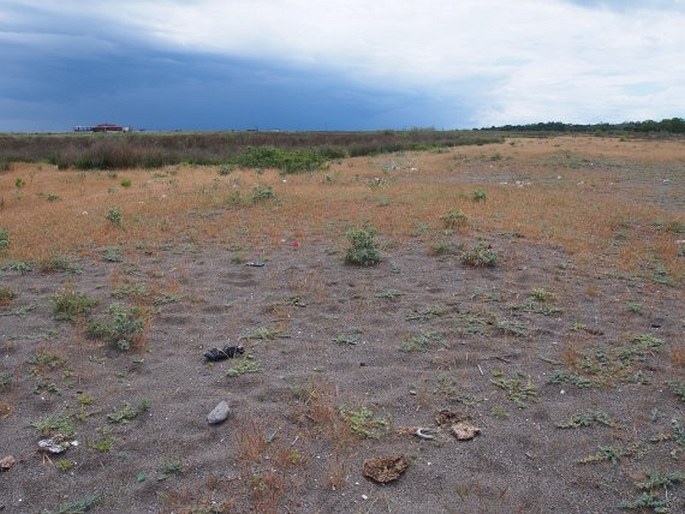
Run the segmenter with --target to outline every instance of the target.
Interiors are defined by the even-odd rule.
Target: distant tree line
[[[540,122],[531,124],[495,126],[481,129],[487,131],[533,132],[576,133],[594,133],[598,132],[609,133],[652,133],[681,134],[685,133],[685,119],[675,117],[670,119],[664,119],[660,121],[649,120],[643,121],[633,121],[614,124],[607,123],[587,124],[570,124],[559,122]]]

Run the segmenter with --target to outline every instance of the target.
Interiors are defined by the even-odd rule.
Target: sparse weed
[[[597,453],[580,459],[579,463],[585,464],[609,461],[613,464],[618,464],[621,458],[626,457],[634,457],[638,458],[644,455],[646,451],[640,447],[640,445],[636,443],[628,447],[604,446],[599,446]]]
[[[160,475],[158,478],[159,482],[165,480],[172,476],[179,476],[185,473],[185,467],[181,460],[171,460],[169,461],[165,461],[160,468]]]
[[[119,409],[107,415],[108,420],[114,423],[124,424],[136,418],[140,414],[146,412],[149,408],[149,399],[146,397],[142,397],[139,401],[137,406],[135,408],[127,402]]]
[[[56,414],[50,415],[36,422],[31,423],[41,436],[46,437],[53,436],[59,434],[69,438],[76,436],[76,429],[69,415],[62,413],[58,413]]]
[[[473,192],[472,196],[472,200],[475,202],[485,201],[487,198],[487,192],[481,189],[478,189]]]
[[[16,292],[9,286],[4,287],[0,288],[0,306],[8,306],[13,300],[16,296]]]
[[[667,384],[674,395],[675,394],[681,401],[681,402],[685,402],[685,382],[672,381]]]
[[[434,305],[421,310],[415,310],[405,316],[406,321],[414,321],[425,322],[433,318],[437,317],[441,317],[449,312],[449,307],[444,305]]]
[[[340,414],[348,423],[351,431],[355,434],[364,438],[379,439],[385,431],[387,424],[384,420],[374,417],[374,413],[364,406],[362,406],[355,410],[349,410],[341,409]]]
[[[37,266],[40,272],[44,273],[67,272],[77,274],[81,273],[81,268],[73,263],[68,257],[58,255],[42,260],[38,261]]]
[[[55,510],[43,510],[41,514],[85,514],[92,508],[100,504],[102,500],[102,496],[99,494],[94,494],[82,500],[68,502],[61,505]]]
[[[392,301],[397,299],[398,298],[403,295],[403,293],[399,291],[392,289],[390,289],[385,291],[377,293],[375,296],[378,298],[380,298]]]
[[[53,307],[53,315],[56,320],[74,322],[80,318],[85,318],[89,316],[94,308],[97,304],[97,300],[91,298],[84,294],[74,292],[73,290],[68,290],[52,297]]]
[[[141,338],[145,327],[144,311],[138,307],[132,307],[128,308],[118,303],[113,303],[108,309],[108,319],[98,319],[93,321],[88,325],[87,330],[88,335],[97,339],[101,339],[110,343],[120,350],[126,351]]]
[[[0,250],[3,250],[9,248],[10,244],[10,234],[8,230],[2,227],[0,227]]]
[[[229,369],[225,375],[229,378],[235,378],[247,374],[256,373],[261,372],[261,366],[258,361],[252,360],[246,357],[238,360],[240,361]]]
[[[69,459],[63,459],[65,458],[57,460],[56,465],[57,469],[63,472],[66,472],[72,470],[75,466],[75,462]]]
[[[276,195],[270,186],[262,186],[258,185],[253,187],[251,196],[250,197],[251,202],[254,203],[262,202],[267,200],[276,198]]]
[[[643,305],[639,303],[635,302],[628,302],[625,306],[627,312],[640,315],[643,314],[644,310]]]
[[[365,224],[363,228],[348,231],[346,237],[350,243],[345,256],[345,262],[348,264],[367,267],[380,263],[382,259],[375,238],[377,234],[376,229],[368,224]]]
[[[116,441],[113,437],[105,436],[93,442],[90,446],[93,449],[99,452],[104,453],[110,452],[114,447]]]
[[[538,388],[534,383],[530,375],[527,376],[521,372],[517,372],[515,377],[511,378],[498,377],[490,380],[492,383],[506,391],[509,399],[516,404],[519,409],[525,409],[527,406],[526,402],[533,400],[537,397]]]
[[[288,335],[282,331],[274,328],[264,327],[260,327],[240,337],[240,339],[248,339],[265,341],[270,340],[274,340],[280,338],[288,338]]]
[[[9,270],[17,272],[22,275],[25,275],[32,271],[33,266],[30,262],[20,261],[13,261],[7,266]]]
[[[131,187],[132,183],[131,179],[125,178],[121,180],[120,184],[123,188],[127,188]]]
[[[461,254],[461,262],[466,265],[473,267],[494,267],[498,261],[498,256],[496,251],[489,245],[482,243],[478,243],[471,249]]]
[[[105,219],[114,225],[118,228],[123,228],[123,221],[120,207],[112,207],[106,212]]]
[[[583,413],[577,414],[573,416],[567,421],[559,423],[556,426],[563,429],[572,429],[590,426],[594,424],[599,424],[610,427],[617,426],[616,422],[612,420],[606,412],[602,411],[590,411]]]
[[[102,257],[104,261],[109,262],[121,262],[122,260],[121,248],[116,246],[110,246],[102,249]]]
[[[436,343],[444,347],[446,344],[445,334],[434,331],[429,331],[417,334],[405,340],[401,345],[400,350],[407,353],[416,352],[426,352],[431,344]]]
[[[457,228],[461,228],[466,226],[468,222],[468,218],[464,212],[458,209],[451,209],[445,214],[440,218],[446,228],[452,229]]]

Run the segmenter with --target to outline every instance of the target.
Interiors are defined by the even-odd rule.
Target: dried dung
[[[393,456],[387,456],[368,459],[363,463],[363,472],[365,476],[379,483],[388,483],[396,480],[409,468],[409,459],[403,455],[397,455]]]

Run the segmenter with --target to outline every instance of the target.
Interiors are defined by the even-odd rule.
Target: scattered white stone
[[[368,496],[364,494],[360,497],[364,500],[368,500]]]
[[[225,401],[221,401],[209,414],[207,417],[207,422],[210,424],[217,424],[222,422],[227,419],[230,412],[229,406]]]

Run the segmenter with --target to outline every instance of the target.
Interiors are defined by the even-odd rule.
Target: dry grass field
[[[683,512],[685,504],[685,141],[580,137],[508,138],[504,143],[341,159],[314,173],[281,175],[277,171],[189,165],[109,171],[56,170],[52,165],[12,163],[0,176],[0,457],[12,456],[14,463],[0,474],[0,512],[193,512],[361,512],[426,513],[497,512]],[[383,486],[363,476],[367,458],[404,455],[410,466],[399,479]],[[212,347],[243,344],[245,354],[214,364],[202,356]],[[481,429],[472,440],[458,441],[440,411]],[[38,441],[60,434],[79,443],[55,455],[39,451]],[[205,416],[223,399],[232,410],[225,423],[209,426]],[[381,261],[368,267],[345,263],[371,250]],[[353,246],[354,234],[366,241],[366,247]]]

